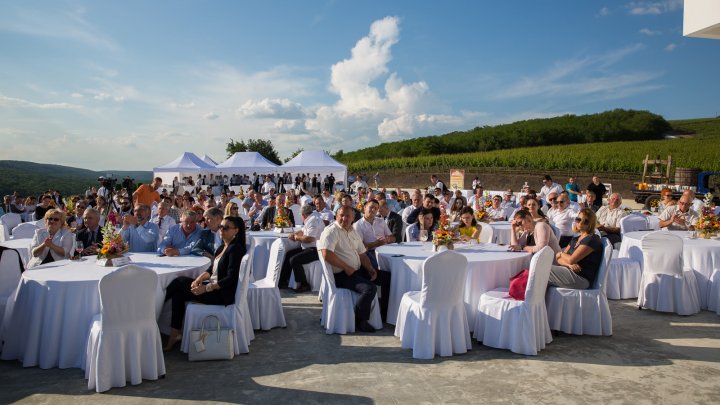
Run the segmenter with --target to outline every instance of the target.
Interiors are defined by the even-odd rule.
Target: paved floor
[[[610,303],[614,319],[614,337],[558,336],[538,357],[527,357],[482,346],[476,342],[468,354],[425,361],[413,360],[410,351],[400,349],[391,327],[377,334],[325,335],[319,325],[320,306],[314,296],[286,294],[284,300],[288,328],[258,333],[250,348],[252,353],[221,362],[189,363],[181,352],[173,352],[166,356],[167,378],[157,381],[111,390],[103,394],[88,391],[81,369],[24,369],[15,361],[0,362],[0,403],[49,403],[53,404],[112,403],[124,404],[133,403],[221,402],[228,403],[432,403],[610,403],[657,404],[720,403],[720,316],[706,311],[689,318],[636,309],[633,301],[617,301]]]

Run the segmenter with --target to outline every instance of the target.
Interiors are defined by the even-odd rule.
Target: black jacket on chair
[[[397,243],[402,242],[402,237],[403,223],[401,215],[395,212],[390,211],[386,219],[386,223],[391,232],[395,238]]]
[[[217,291],[220,295],[224,305],[230,305],[234,303],[236,291],[238,283],[239,272],[241,261],[246,252],[246,246],[241,243],[232,243],[227,247],[228,251],[223,254],[218,263],[217,274],[217,281],[221,288]],[[224,246],[224,244],[215,251],[216,258],[221,253]],[[207,272],[212,274],[213,268],[212,263]]]

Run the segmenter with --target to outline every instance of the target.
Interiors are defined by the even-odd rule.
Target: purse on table
[[[234,330],[229,328],[221,328],[219,318],[214,315],[207,315],[202,322],[201,329],[192,329],[190,335],[191,342],[190,342],[188,355],[190,361],[219,360],[231,360],[234,356]],[[216,328],[206,328],[206,323],[213,317],[216,322]]]

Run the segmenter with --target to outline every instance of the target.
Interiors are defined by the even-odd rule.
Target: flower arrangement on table
[[[287,208],[283,207],[277,207],[277,213],[274,221],[274,225],[276,229],[280,230],[281,233],[284,228],[291,228],[290,220],[287,213]]]
[[[712,193],[706,193],[704,199],[704,204],[697,223],[695,227],[699,235],[704,238],[707,239],[719,233],[720,231],[720,219],[714,212],[715,210],[712,203],[713,195]]]
[[[362,212],[364,210],[364,206],[366,202],[367,201],[363,198],[359,198],[361,199],[358,199],[357,207],[356,208],[360,211]]]
[[[112,259],[116,259],[122,257],[124,253],[128,252],[129,248],[128,243],[124,241],[116,228],[108,221],[101,229],[101,232],[103,236],[102,246],[98,251],[97,258],[101,265],[111,265]]]
[[[481,222],[488,222],[489,217],[488,219],[487,213],[484,208],[475,209],[474,214],[476,221]]]
[[[657,212],[659,208],[659,200],[657,199],[652,199],[649,205],[652,211]]]
[[[75,211],[73,203],[71,197],[64,197],[63,200],[65,211],[67,217],[71,217],[75,215]]]
[[[110,211],[107,216],[107,219],[106,226],[109,222],[113,227],[118,225],[119,221],[118,215],[117,215],[115,211]]]
[[[438,229],[434,232],[433,237],[432,243],[435,251],[437,251],[440,246],[445,246],[449,250],[454,250],[454,242],[457,238],[456,233],[452,230],[450,228],[447,215],[444,211],[441,211],[440,220],[438,225]]]
[[[484,208],[491,208],[492,206],[492,200],[490,199],[486,199],[488,200],[485,200],[484,204]]]

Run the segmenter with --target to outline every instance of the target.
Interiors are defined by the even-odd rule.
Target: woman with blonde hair
[[[603,247],[600,236],[595,233],[597,222],[595,212],[589,208],[583,208],[578,214],[574,221],[573,230],[579,234],[574,236],[564,250],[556,254],[555,258],[558,266],[552,266],[549,281],[550,285],[563,288],[580,289],[586,289],[593,285],[603,257]]]
[[[28,268],[34,267],[39,265],[70,258],[74,248],[74,234],[66,227],[66,217],[63,211],[55,209],[50,209],[45,214],[44,219],[46,223],[46,228],[41,228],[37,229],[31,243],[31,250],[32,258],[28,263]]]

